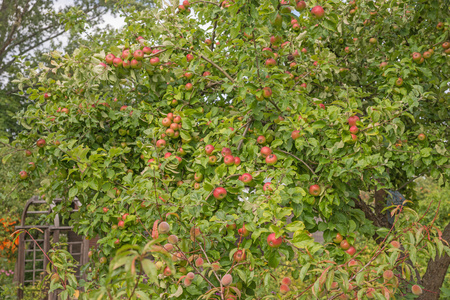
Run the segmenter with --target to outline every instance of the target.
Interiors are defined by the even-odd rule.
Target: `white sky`
[[[125,17],[118,17],[120,16],[115,17],[110,13],[108,12],[107,14],[103,16],[103,23],[99,25],[100,29],[108,25],[112,26],[113,28],[118,29],[125,25],[124,18]],[[56,0],[55,3],[55,9],[57,10],[61,9],[66,6],[69,5],[73,4],[73,0]],[[57,38],[65,44],[67,43],[68,39],[67,33]],[[92,32],[93,30],[91,29],[87,32]]]

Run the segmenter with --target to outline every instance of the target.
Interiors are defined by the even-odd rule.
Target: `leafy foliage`
[[[35,150],[37,170],[49,164],[48,178],[41,183],[47,200],[60,195],[68,200],[54,211],[70,219],[77,232],[90,237],[100,236],[99,262],[91,267],[90,297],[161,299],[169,298],[188,299],[337,298],[370,296],[387,299],[395,294],[410,297],[412,284],[419,280],[415,271],[418,255],[434,259],[450,251],[435,227],[425,227],[425,220],[407,205],[387,208],[395,219],[394,228],[387,227],[385,199],[377,199],[378,191],[401,189],[417,176],[429,175],[441,184],[448,181],[448,105],[449,59],[445,49],[448,36],[447,4],[436,2],[416,4],[411,1],[365,1],[357,4],[330,1],[323,5],[326,14],[322,19],[319,8],[294,12],[295,3],[270,1],[254,2],[236,1],[172,4],[142,11],[131,9],[126,12],[128,26],[116,36],[108,49],[94,44],[64,55],[54,50],[51,65],[28,71],[15,81],[20,87],[39,86],[22,91],[34,102],[21,117],[21,123],[27,130],[10,147]],[[286,261],[297,261],[302,267],[289,274],[298,284],[290,286],[272,275],[283,268]],[[376,238],[379,246],[374,249],[354,248],[359,237]],[[71,217],[64,213],[75,196],[84,205]],[[374,191],[375,209],[359,197],[362,191]],[[323,230],[325,244],[316,244],[309,234]],[[424,14],[434,20],[442,20],[444,29],[422,19]],[[73,294],[78,283],[72,281],[66,289],[67,295]],[[40,172],[31,171],[28,177],[34,179]],[[410,55],[419,51],[423,61]],[[384,275],[392,269],[396,277]],[[348,265],[353,258],[357,265]]]

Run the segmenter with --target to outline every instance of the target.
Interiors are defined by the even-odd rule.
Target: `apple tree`
[[[284,1],[186,1],[182,3],[163,1],[145,10],[128,9],[125,13],[127,26],[113,38],[113,46],[80,47],[72,53],[51,52],[51,64],[19,73],[15,82],[20,86],[38,86],[22,90],[35,103],[20,115],[24,131],[9,147],[31,151],[36,160],[35,170],[21,174],[21,185],[51,169],[41,189],[47,200],[60,195],[68,200],[54,210],[68,219],[79,234],[100,238],[98,250],[90,252],[91,261],[85,269],[88,275],[81,297],[115,299],[324,299],[407,298],[437,299],[449,264],[450,225],[440,229],[434,224],[439,210],[418,210],[413,191],[414,179],[425,175],[436,179],[441,186],[449,181],[449,99],[448,94],[450,67],[449,4],[445,1]],[[52,287],[74,292],[79,286],[66,270],[53,266]],[[84,204],[75,215],[64,213],[75,196]],[[418,272],[418,257],[430,260],[426,272]],[[315,243],[312,234],[323,231],[324,243]]]

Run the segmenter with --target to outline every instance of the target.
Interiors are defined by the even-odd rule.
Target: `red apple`
[[[233,156],[231,155],[227,155],[224,157],[224,161],[225,165],[230,166],[235,164],[235,161]]]
[[[300,131],[298,130],[294,130],[291,134],[291,138],[294,140],[298,139],[300,136]]]
[[[193,89],[193,85],[191,83],[187,83],[185,86],[186,91],[191,91]]]
[[[45,139],[38,139],[36,143],[37,147],[41,148],[45,146],[46,144],[46,143]]]
[[[238,157],[234,157],[234,164],[237,166],[239,166],[241,162],[241,159]]]
[[[244,261],[246,259],[246,255],[245,250],[238,250],[234,253],[233,257],[234,261],[236,261],[238,263]]]
[[[282,243],[283,239],[281,236],[277,238],[275,233],[271,233],[267,238],[267,242],[270,247],[275,248],[279,247]]]
[[[25,171],[20,171],[19,174],[20,179],[24,180],[28,178],[28,173]]]
[[[315,184],[316,185],[311,185],[309,188],[309,193],[313,196],[319,196],[321,192],[321,189],[319,185]]]
[[[349,130],[351,132],[349,133],[355,134],[359,132],[359,130],[357,126],[353,125],[354,126],[351,126]]]
[[[158,140],[156,143],[156,147],[160,149],[165,148],[166,144],[166,141],[162,139]]]
[[[356,126],[356,122],[360,121],[360,118],[359,117],[355,115],[356,116],[352,116],[348,118],[348,122],[349,126]]]
[[[274,58],[271,58],[267,59],[265,63],[267,67],[274,67],[276,64],[276,62]]]
[[[272,151],[269,147],[265,146],[266,147],[262,147],[260,151],[261,155],[265,158],[271,154],[272,152]]]
[[[245,183],[248,183],[252,182],[252,175],[248,173],[244,173],[241,177],[241,181]]]
[[[306,4],[305,1],[298,1],[296,4],[296,9],[297,11],[301,11],[305,9],[306,8]]]
[[[210,155],[214,150],[215,149],[214,146],[210,145],[206,145],[205,148],[205,153],[208,155]]]
[[[350,247],[350,245],[347,240],[343,240],[340,244],[340,247],[344,250],[348,250]]]
[[[111,65],[112,64],[115,57],[113,54],[110,53],[106,55],[105,59],[106,63]]]
[[[186,55],[186,58],[188,62],[192,61],[194,58],[195,57],[191,54],[187,54],[189,55]]]
[[[269,165],[274,165],[277,161],[277,156],[275,154],[271,154],[267,156],[266,159],[266,163]]]
[[[257,140],[257,143],[262,145],[266,143],[266,138],[264,136],[260,135],[259,137],[258,135],[256,142]]]
[[[271,182],[266,182],[263,187],[263,191],[266,191],[264,192],[268,191],[272,192],[273,190],[271,184]]]
[[[352,256],[356,253],[356,249],[352,246],[350,246],[348,250],[345,252],[348,254],[351,256]]]
[[[266,98],[267,98],[271,97],[272,93],[272,91],[270,87],[264,87],[263,90],[263,97]]]
[[[150,60],[150,65],[155,66],[159,65],[160,61],[158,57],[152,57]]]
[[[220,200],[224,199],[227,195],[227,190],[226,192],[225,188],[221,187],[217,187],[217,189],[216,187],[213,193],[213,195],[216,199]]]
[[[320,6],[316,6],[311,9],[311,13],[315,18],[319,19],[323,17],[325,13],[323,8]]]

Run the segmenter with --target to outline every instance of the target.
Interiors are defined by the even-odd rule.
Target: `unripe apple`
[[[263,56],[267,58],[269,58],[271,56],[270,53],[273,53],[272,49],[268,47],[266,47],[262,49]]]
[[[300,136],[300,131],[298,130],[294,130],[291,134],[291,138],[294,140],[298,139]]]
[[[377,43],[377,39],[375,38],[370,38],[369,41],[370,44],[376,44]]]
[[[389,281],[394,278],[394,274],[392,270],[387,270],[383,272],[383,278],[387,281]]]
[[[36,167],[36,166],[34,162],[29,162],[28,165],[28,170],[30,171],[34,171]]]
[[[270,87],[264,87],[263,90],[263,97],[266,98],[267,98],[271,97],[272,93],[272,91]]]
[[[229,274],[227,274],[223,276],[221,280],[221,284],[226,287],[227,286],[228,286],[232,283],[233,279],[232,281],[232,276]]]
[[[194,74],[191,72],[186,72],[185,74],[184,72],[184,78],[185,76],[188,80],[189,79],[193,78]]]
[[[214,155],[212,155],[208,157],[208,163],[209,165],[213,165],[216,164],[217,160],[217,157]]]
[[[399,87],[403,85],[403,79],[402,78],[398,78],[395,82],[395,84],[398,88]]]
[[[216,187],[213,193],[214,198],[218,199],[216,200],[221,200],[225,198],[227,195],[227,190],[226,192],[225,188],[221,187],[217,187],[217,189]]]
[[[343,237],[340,233],[337,233],[335,238],[333,240],[334,243],[339,244],[341,241],[342,243]]]
[[[426,135],[422,133],[421,132],[418,136],[418,140],[421,141],[427,140],[426,139]]]
[[[196,267],[200,267],[203,266],[204,262],[203,258],[199,257],[198,257],[195,262]]]
[[[311,185],[309,188],[309,193],[313,196],[319,196],[321,192],[321,189],[319,185],[315,184],[316,185]]]
[[[194,176],[194,180],[197,182],[201,182],[203,179],[203,174],[201,173],[195,173]]]
[[[245,228],[245,223],[242,228],[238,229],[239,236],[240,235],[244,236],[242,237],[247,237],[249,235],[249,231]]]
[[[245,250],[238,250],[234,253],[233,257],[234,261],[236,261],[238,263],[244,261],[246,258]]]
[[[256,141],[257,143],[262,145],[266,143],[266,138],[264,136],[260,135],[261,136],[258,136]]]
[[[350,245],[347,240],[343,240],[340,244],[340,247],[344,250],[348,250],[350,247]]]
[[[289,292],[290,290],[290,289],[288,285],[283,284],[281,285],[280,286],[280,292],[281,294],[285,294]]]
[[[192,283],[191,279],[190,281],[187,277],[185,278],[184,279],[184,285],[187,287],[191,285]]]
[[[417,285],[413,285],[411,289],[411,290],[414,295],[421,295],[422,293],[423,292],[421,287]]]
[[[390,245],[395,248],[400,249],[400,243],[397,241],[392,241],[391,240]]]
[[[320,6],[316,6],[311,9],[311,13],[315,18],[319,19],[323,17],[325,13],[323,8]]]
[[[291,283],[291,279],[288,277],[284,277],[281,282],[282,284],[287,285],[289,286]]]
[[[166,222],[161,222],[158,226],[158,232],[161,234],[167,234],[170,230],[170,225]]]
[[[444,29],[444,23],[443,22],[439,22],[436,26],[436,29],[440,30]]]
[[[267,242],[270,247],[275,248],[279,247],[282,243],[283,239],[281,236],[277,238],[275,233],[271,233],[267,238]]]
[[[212,269],[215,271],[219,271],[220,269],[220,264],[217,262],[215,262],[211,264]]]

